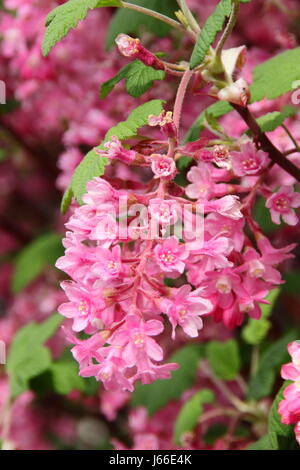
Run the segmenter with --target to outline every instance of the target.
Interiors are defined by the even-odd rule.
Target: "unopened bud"
[[[235,82],[219,91],[217,95],[220,100],[230,102],[241,106],[246,107],[249,101],[250,97],[250,93],[248,84],[242,77]]]

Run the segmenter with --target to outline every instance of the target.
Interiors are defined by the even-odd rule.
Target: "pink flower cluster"
[[[73,320],[73,330],[91,335],[89,339],[82,341],[71,335],[70,340],[74,343],[73,354],[79,363],[81,376],[93,376],[102,381],[107,389],[133,390],[133,384],[139,378],[144,384],[160,378],[168,378],[177,364],[162,365],[163,351],[156,338],[162,333],[167,322],[171,323],[173,340],[179,327],[190,337],[197,337],[203,326],[202,316],[212,315],[216,322],[223,321],[230,329],[241,324],[245,314],[257,319],[261,316],[260,304],[265,303],[267,294],[283,281],[276,265],[291,257],[292,245],[277,249],[272,246],[251,216],[252,202],[258,188],[257,183],[251,186],[245,184],[246,177],[259,182],[268,164],[268,157],[249,140],[241,144],[239,151],[231,151],[230,147],[216,146],[205,139],[182,146],[170,144],[173,140],[147,142],[147,152],[143,153],[143,143],[125,149],[117,138],[113,137],[99,153],[99,158],[105,157],[135,166],[147,183],[134,191],[120,187],[112,177],[95,178],[87,184],[87,192],[83,197],[84,204],[74,211],[66,225],[68,231],[64,241],[65,255],[57,261],[57,267],[67,273],[72,279],[61,284],[70,302],[62,304],[59,310],[62,315]],[[191,184],[184,189],[175,184],[176,167],[175,162],[183,154],[193,158],[195,163],[186,175]],[[245,234],[246,222],[252,232],[254,243]],[[157,121],[164,134],[164,111]],[[164,281],[168,277],[177,287],[168,287]],[[232,183],[237,178],[242,178],[238,183]]]
[[[294,341],[288,345],[288,350],[293,362],[291,362],[282,366],[281,375],[285,380],[292,381],[292,383],[286,387],[283,393],[284,398],[279,405],[278,411],[281,416],[282,422],[289,425],[294,424],[295,426],[295,434],[298,442],[300,445],[300,341]]]

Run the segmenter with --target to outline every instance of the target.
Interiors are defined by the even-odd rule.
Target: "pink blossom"
[[[152,154],[150,158],[151,158],[152,164],[151,163],[151,168],[155,176],[155,178],[164,178],[171,179],[175,176],[176,172],[176,166],[174,160],[164,155],[156,154]]]
[[[135,160],[136,156],[136,152],[131,150],[125,149],[122,145],[121,141],[115,136],[112,136],[110,140],[103,144],[104,150],[96,148],[95,150],[97,154],[101,157],[106,157],[112,159],[117,159],[125,163],[131,164]]]
[[[122,264],[121,255],[121,250],[119,245],[112,247],[111,250],[103,248],[98,247],[96,253],[96,261],[92,268],[93,272],[97,273],[102,280],[106,281],[119,278],[122,273],[124,269]]]
[[[135,315],[128,315],[126,321],[126,325],[121,328],[111,337],[109,341],[113,346],[122,347],[124,348],[123,355],[128,365],[131,366],[137,365],[138,368],[140,360],[142,365],[145,356],[157,361],[161,361],[163,357],[163,352],[161,348],[151,337],[160,334],[163,330],[163,324],[159,321],[155,320],[151,320],[144,322]]]
[[[178,271],[179,273],[183,273],[185,266],[184,260],[188,257],[188,252],[185,248],[184,245],[180,245],[176,237],[170,237],[162,242],[162,243],[155,246],[154,252],[156,261],[161,269],[167,272]]]
[[[186,188],[186,193],[189,198],[194,199],[209,199],[213,191],[213,183],[209,166],[205,163],[199,162],[197,166],[193,166],[189,171],[187,175],[187,179],[193,184],[189,184]]]
[[[209,313],[212,309],[212,305],[210,301],[201,297],[202,290],[198,289],[192,292],[190,285],[185,285],[178,289],[177,288],[175,295],[170,298],[167,298],[162,301],[160,305],[164,313],[167,314],[173,329],[172,337],[175,338],[175,330],[177,325],[180,325],[184,331],[189,336],[194,337],[198,337],[198,330],[203,328],[201,316]]]
[[[255,175],[261,171],[265,167],[267,159],[267,154],[261,150],[257,150],[254,143],[250,142],[241,145],[241,149],[240,152],[232,151],[230,152],[232,159],[232,168],[234,172],[237,176]]]
[[[204,204],[204,208],[205,212],[216,212],[223,216],[231,218],[237,220],[243,217],[243,216],[240,210],[241,208],[241,204],[238,196],[228,195],[214,201],[209,201]]]
[[[289,225],[296,225],[298,222],[298,218],[295,213],[294,208],[300,207],[300,194],[293,191],[293,187],[282,187],[281,189],[268,198],[266,203],[266,207],[270,209],[271,216],[272,220],[275,224],[280,224],[280,217],[282,217],[283,221]]]
[[[70,302],[64,303],[59,307],[59,311],[63,316],[73,319],[73,330],[78,332],[83,330],[92,324],[92,320],[99,317],[101,310],[106,307],[104,300],[97,296],[97,302],[95,296],[96,292],[89,291],[81,286],[77,285],[75,282],[69,281],[64,281],[61,285],[65,292]]]
[[[162,225],[172,225],[178,220],[179,210],[178,204],[173,200],[169,200],[165,199],[165,200],[158,198],[152,198],[149,203],[149,210],[152,217],[158,222]]]
[[[146,65],[151,66],[158,69],[164,69],[162,62],[153,54],[142,46],[139,39],[135,39],[125,34],[119,34],[116,39],[116,43],[121,54],[127,57],[134,57],[142,61]]]
[[[285,388],[283,394],[284,398],[279,405],[278,411],[281,416],[281,419],[284,424],[296,424],[295,430],[297,439],[299,439],[300,406],[300,341],[294,341],[288,345],[288,351],[292,358],[292,362],[282,366],[281,370],[281,374],[284,379],[292,381],[292,383]]]

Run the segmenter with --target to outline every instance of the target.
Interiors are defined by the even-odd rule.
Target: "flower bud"
[[[249,101],[250,97],[250,93],[248,84],[242,77],[232,84],[227,86],[219,91],[217,95],[220,100],[230,102],[241,106],[246,107]]]

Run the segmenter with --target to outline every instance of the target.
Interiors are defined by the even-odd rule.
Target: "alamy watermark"
[[[2,80],[0,80],[0,104],[6,104],[6,83]]]
[[[177,204],[175,200],[152,199],[148,207],[142,204],[132,204],[128,206],[126,197],[121,196],[118,201],[118,205],[110,204],[106,206],[105,214],[103,214],[97,222],[97,226],[94,235],[98,239],[138,240],[136,239],[146,240],[165,239],[174,235],[179,239],[184,239],[187,241],[197,241],[203,244],[204,224],[204,206],[200,203],[195,203]]]
[[[0,365],[2,365],[6,364],[6,345],[4,341],[0,340]]]

